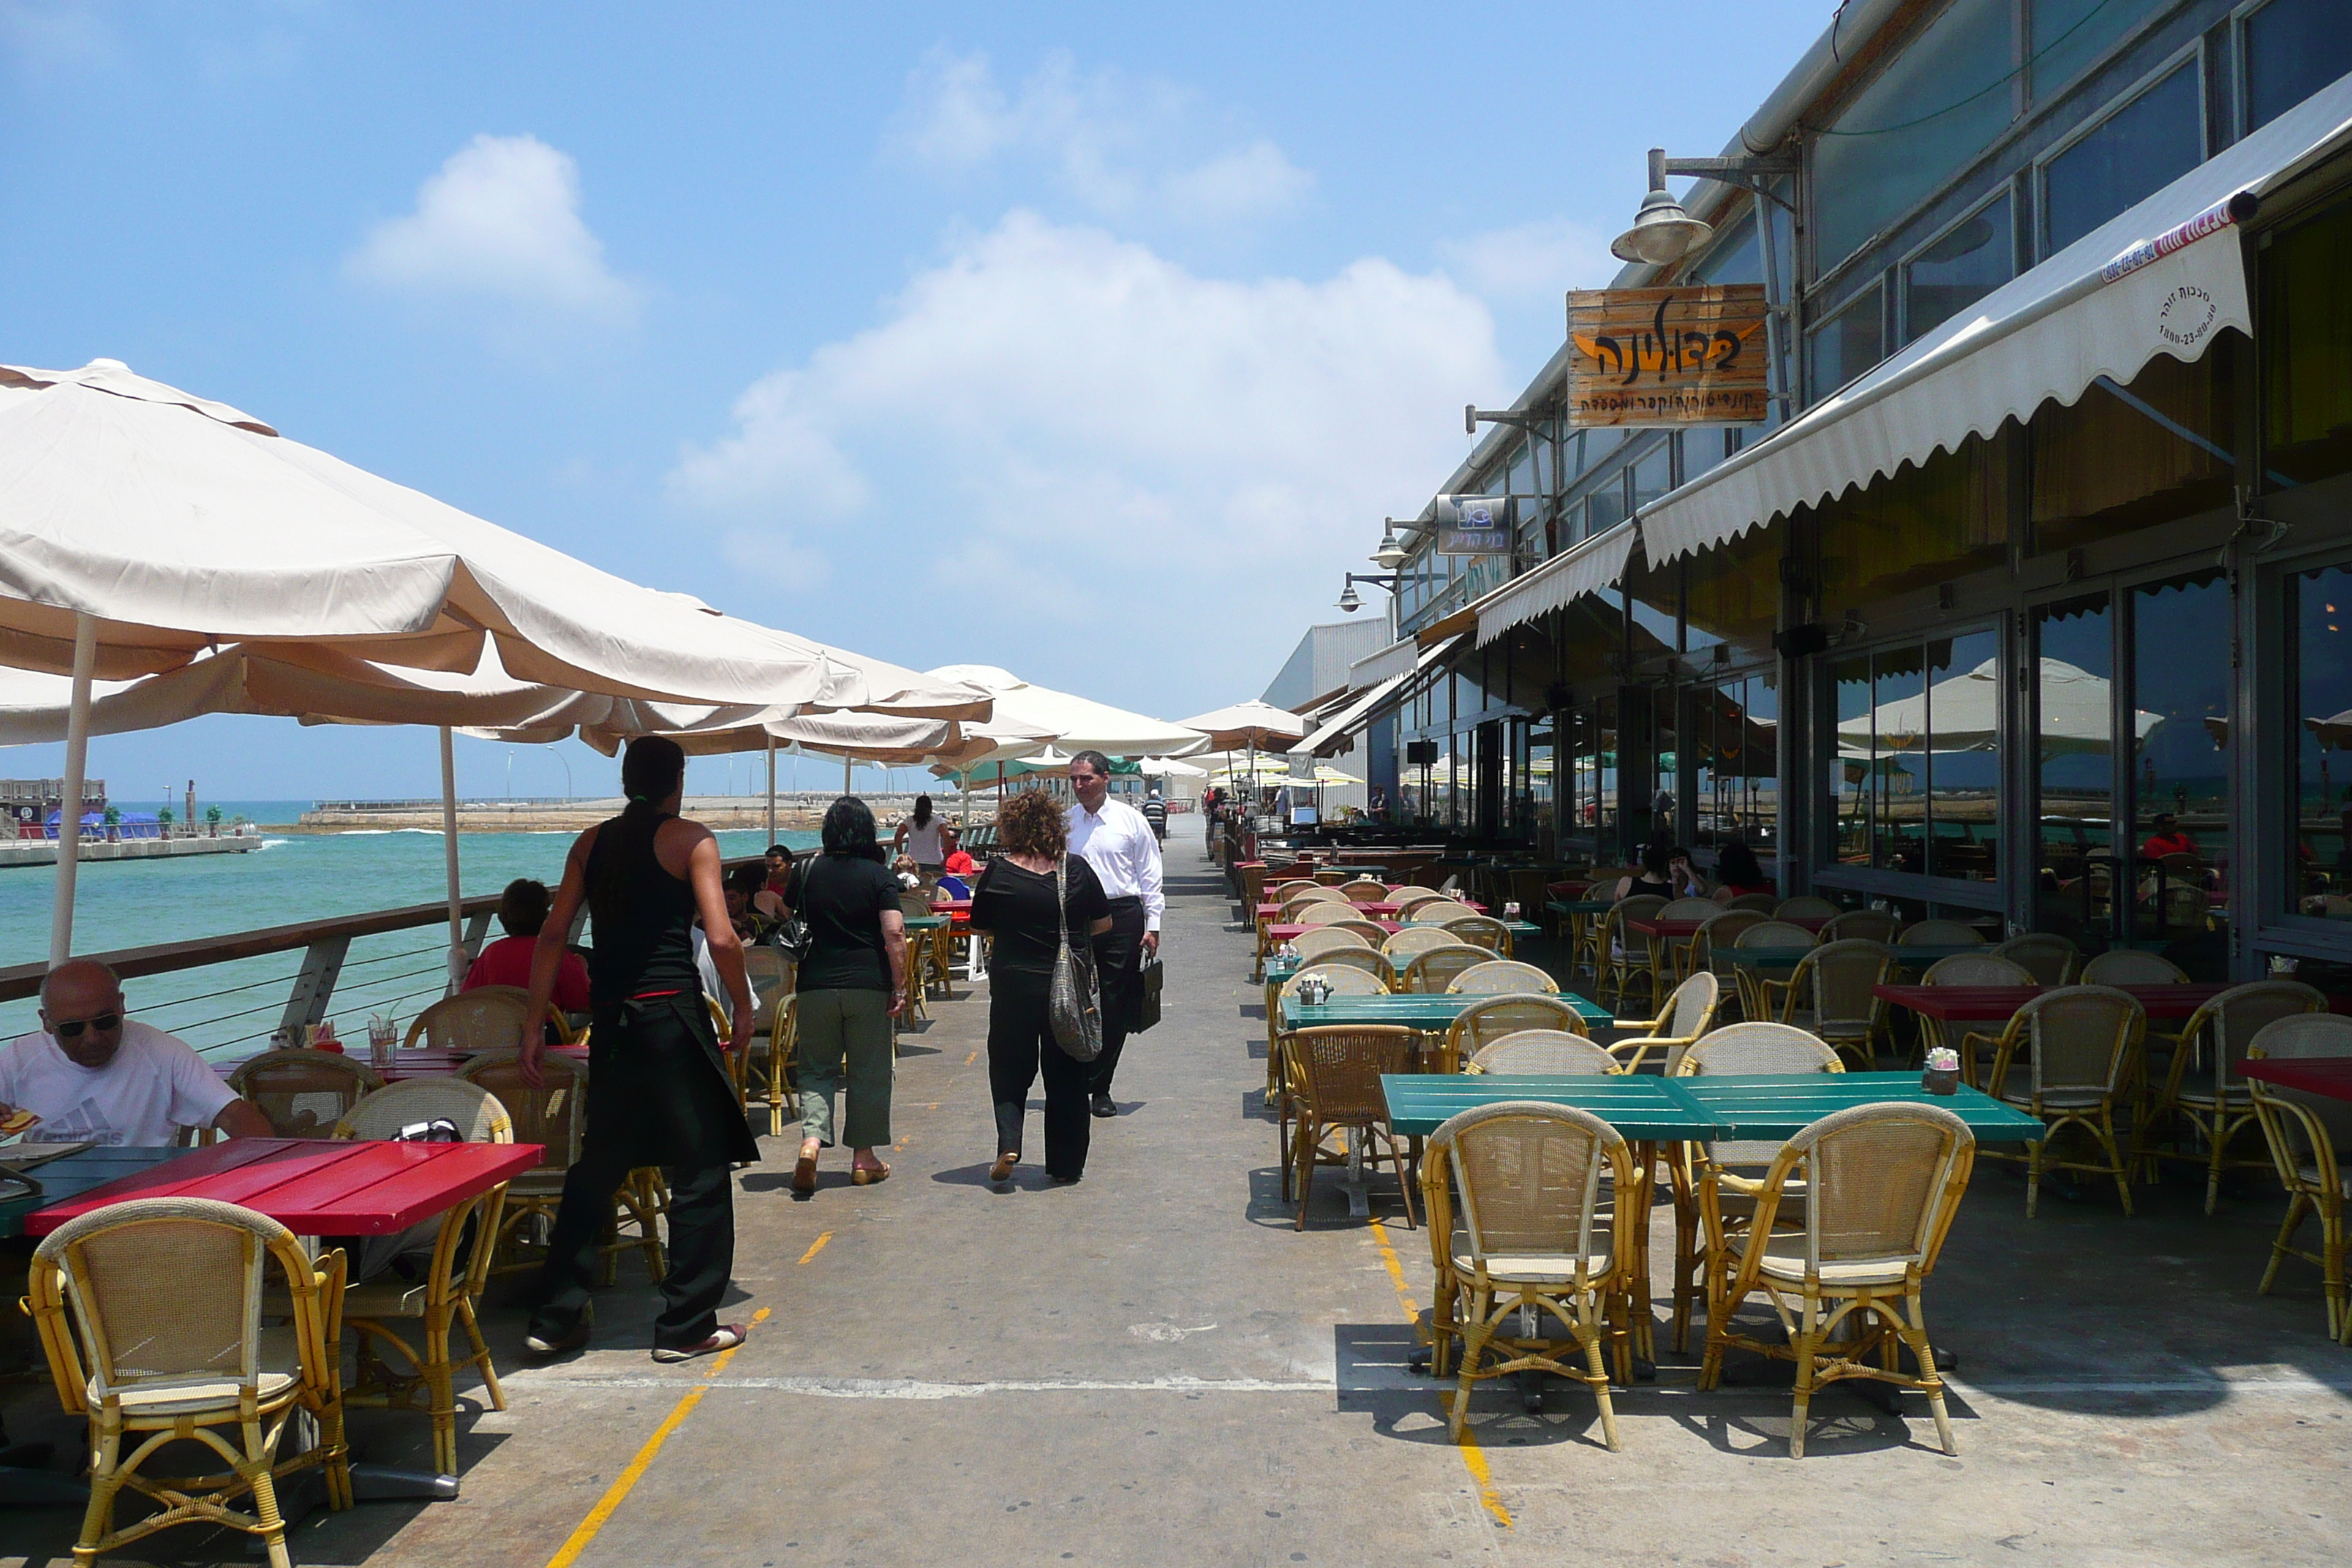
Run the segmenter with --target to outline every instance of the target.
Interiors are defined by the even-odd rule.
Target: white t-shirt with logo
[[[124,1021],[121,1046],[106,1068],[94,1071],[75,1064],[46,1031],[25,1035],[0,1047],[0,1103],[32,1110],[42,1118],[29,1134],[46,1142],[84,1141],[102,1145],[169,1146],[182,1127],[209,1127],[236,1096],[192,1047],[175,1037],[137,1020]]]

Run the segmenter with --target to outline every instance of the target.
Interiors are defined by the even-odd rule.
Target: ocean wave
[[[437,828],[414,827],[404,827],[396,829],[348,829],[339,830],[331,837],[359,837],[389,836],[402,834],[415,834],[440,837],[442,830]]]

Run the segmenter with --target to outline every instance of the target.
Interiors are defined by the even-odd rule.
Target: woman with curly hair
[[[1065,919],[1073,942],[1083,942],[1110,928],[1109,902],[1094,870],[1082,857],[1067,855],[1063,813],[1044,791],[1030,788],[1013,796],[997,813],[997,848],[973,892],[971,926],[994,938],[990,967],[991,1012],[988,1042],[991,1090],[996,1114],[998,1154],[988,1173],[992,1182],[1007,1182],[1020,1158],[1028,1092],[1042,1072],[1045,1084],[1045,1164],[1055,1183],[1075,1184],[1083,1174],[1090,1134],[1088,1099],[1092,1065],[1069,1058],[1054,1039],[1049,1015],[1050,987]],[[1066,902],[1056,910],[1056,875],[1066,866]]]

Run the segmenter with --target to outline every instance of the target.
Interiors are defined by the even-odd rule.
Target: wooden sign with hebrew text
[[[1766,300],[1758,285],[1713,285],[1673,288],[1571,291],[1567,298],[1570,353],[1567,387],[1570,424],[1578,426],[1633,426],[1760,423],[1767,417]]]

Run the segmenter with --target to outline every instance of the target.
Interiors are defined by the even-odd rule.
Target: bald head
[[[45,1028],[56,1037],[61,1050],[79,1066],[93,1070],[103,1068],[112,1058],[121,1046],[123,1001],[118,977],[109,966],[91,959],[71,960],[48,973],[42,984],[40,1016]]]

